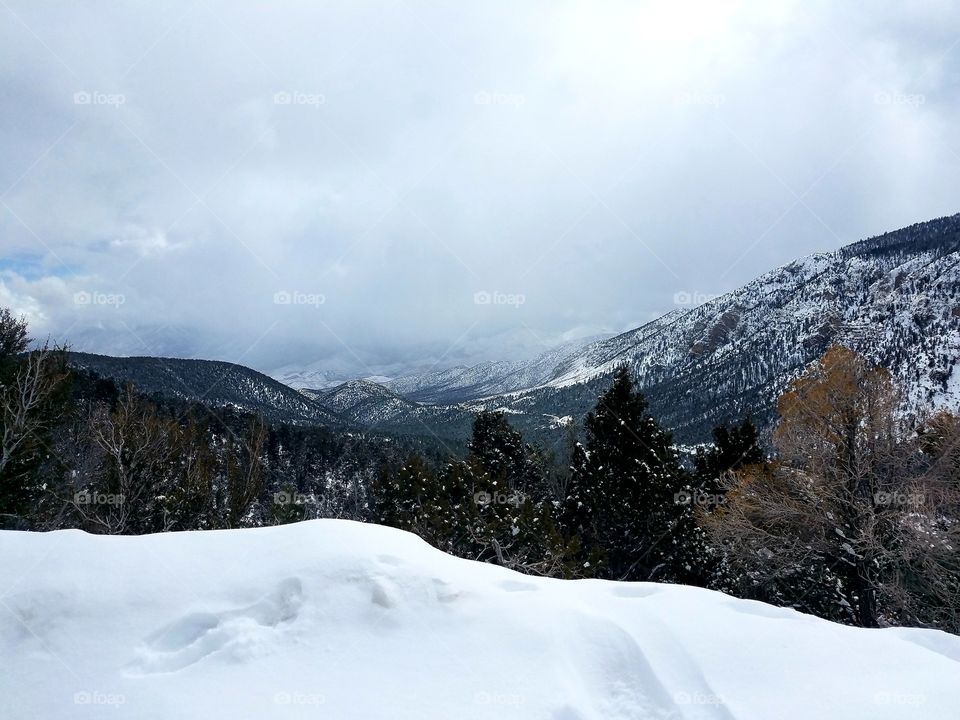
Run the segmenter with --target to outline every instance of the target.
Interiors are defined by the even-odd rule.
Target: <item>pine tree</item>
[[[545,471],[539,458],[533,449],[525,443],[520,432],[513,428],[502,411],[481,411],[475,417],[471,439],[468,445],[468,458],[483,470],[493,482],[498,491],[507,491],[540,498],[546,493]]]
[[[452,463],[438,473],[419,455],[412,454],[400,468],[388,465],[382,467],[373,487],[373,517],[376,522],[415,533],[435,547],[454,554],[463,555],[468,545],[471,505],[469,498],[470,480],[461,475],[461,463]]]
[[[510,425],[503,412],[481,412],[476,416],[466,461],[455,466],[456,478],[451,477],[451,484],[465,484],[470,486],[471,514],[468,556],[488,560],[522,571],[548,575],[572,575],[567,566],[566,544],[554,520],[554,504],[548,496],[546,472],[538,455]]]
[[[694,457],[696,488],[699,492],[719,497],[723,492],[722,476],[726,473],[747,466],[764,462],[765,455],[759,443],[759,435],[752,421],[748,416],[739,426],[733,425],[729,427],[722,425],[713,429],[713,446],[699,453]]]
[[[697,530],[690,505],[682,503],[682,494],[687,485],[687,479],[672,444],[672,437],[649,415],[647,404],[641,393],[635,390],[627,368],[619,368],[610,387],[586,419],[587,447],[577,446],[572,459],[571,478],[563,514],[563,524],[566,531],[579,537],[585,554],[598,549],[603,557],[602,575],[613,579],[689,581],[697,576],[696,567],[703,546],[696,540]]]

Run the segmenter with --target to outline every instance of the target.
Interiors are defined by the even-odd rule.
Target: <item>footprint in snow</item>
[[[217,652],[235,650],[239,653],[263,639],[261,634],[297,618],[303,599],[302,583],[296,578],[290,578],[279,583],[272,593],[252,605],[237,609],[218,612],[199,612],[186,615],[162,628],[147,638],[137,651],[138,658],[130,666],[131,675],[174,672],[194,664]]]

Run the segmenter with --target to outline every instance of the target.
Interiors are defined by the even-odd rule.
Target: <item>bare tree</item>
[[[160,417],[152,404],[139,397],[131,386],[127,384],[113,412],[102,406],[93,410],[88,427],[90,439],[103,452],[103,462],[95,477],[82,478],[87,486],[74,495],[72,503],[76,511],[89,523],[110,534],[117,534],[168,529],[163,519],[163,509],[160,501],[172,485],[169,480],[171,462],[177,452],[175,424]]]
[[[233,451],[228,458],[227,479],[227,511],[225,520],[227,527],[238,527],[242,522],[264,488],[266,477],[262,455],[268,433],[263,417],[257,416],[251,422],[246,436],[242,439],[236,438],[233,444]]]
[[[835,585],[836,602],[849,621],[869,628],[900,612],[910,591],[905,585],[903,569],[908,556],[914,569],[909,575],[911,583],[922,576],[936,585],[943,572],[928,565],[932,555],[917,544],[918,534],[936,517],[929,475],[917,475],[911,464],[914,454],[898,433],[896,409],[899,397],[887,372],[844,347],[833,347],[782,395],[777,405],[781,417],[773,436],[779,458],[773,465],[749,467],[728,477],[726,503],[701,521],[716,542],[722,544],[733,566],[761,581],[781,578],[803,570]],[[815,594],[820,588],[808,587],[804,593]]]

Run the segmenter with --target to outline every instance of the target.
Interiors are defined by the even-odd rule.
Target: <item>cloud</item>
[[[960,10],[945,2],[913,7],[878,2],[868,11],[826,2],[496,3],[445,5],[293,2],[276,7],[251,2],[53,7],[8,1],[0,27],[0,84],[5,110],[0,138],[0,257],[6,258],[0,300],[28,312],[37,334],[53,334],[87,350],[215,357],[267,368],[324,361],[358,370],[524,356],[576,334],[624,329],[672,309],[676,293],[704,295],[727,291],[780,263],[955,210],[959,147],[955,77],[960,50],[953,46]],[[524,302],[474,302],[477,292]]]

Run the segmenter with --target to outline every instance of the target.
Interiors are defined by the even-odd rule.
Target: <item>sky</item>
[[[531,356],[566,340],[631,329],[664,313],[728,291],[795,258],[960,210],[960,6],[953,2],[583,2],[252,1],[43,3],[32,0],[0,0],[0,304],[28,317],[33,335],[94,353],[219,358],[267,371],[300,365],[359,375]]]

